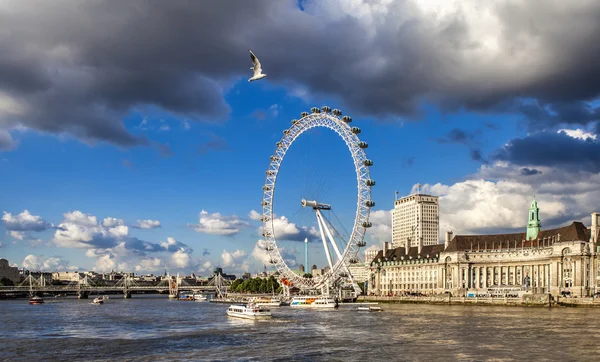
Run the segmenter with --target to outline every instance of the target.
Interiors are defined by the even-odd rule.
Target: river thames
[[[599,347],[596,339],[600,309],[588,308],[536,308],[477,306],[449,306],[406,304],[380,304],[384,312],[356,312],[356,305],[343,305],[337,310],[309,310],[286,307],[272,308],[273,320],[251,321],[225,316],[228,305],[170,300],[163,296],[136,296],[126,301],[115,294],[105,305],[93,305],[90,300],[47,298],[45,305],[28,305],[27,300],[0,300],[0,361],[58,360],[83,360],[172,361],[176,360],[245,361],[455,361],[492,361],[543,360],[586,361],[598,360]]]

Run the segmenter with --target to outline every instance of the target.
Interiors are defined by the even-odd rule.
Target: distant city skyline
[[[535,3],[523,2],[506,9],[496,3],[470,0],[465,3],[408,1],[381,3],[334,1],[273,1],[192,3],[183,8],[169,2],[125,4],[104,1],[85,4],[5,1],[0,9],[0,131],[0,256],[21,267],[51,270],[125,270],[141,273],[207,273],[218,265],[234,274],[261,271],[270,264],[261,239],[261,196],[269,159],[284,129],[315,105],[342,109],[362,131],[360,138],[370,144],[366,154],[373,160],[372,227],[366,234],[368,248],[390,240],[395,193],[403,197],[415,192],[418,183],[423,193],[439,196],[439,239],[450,229],[456,234],[510,232],[526,228],[533,193],[539,203],[542,230],[563,226],[575,220],[590,225],[590,214],[600,209],[600,72],[600,66],[590,54],[598,54],[597,21],[600,4],[545,4],[543,14]],[[333,205],[330,217],[344,229],[352,227],[356,205],[356,185],[348,150],[333,132],[316,128],[293,144],[281,170],[274,209],[283,255],[293,270],[304,261],[304,238],[308,238],[309,264],[327,265],[313,213],[300,207],[301,197],[314,198]],[[251,83],[249,48],[259,57],[267,77]]]

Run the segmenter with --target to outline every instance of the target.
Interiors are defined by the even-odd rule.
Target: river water
[[[506,361],[528,360],[537,361],[600,361],[600,346],[597,336],[600,325],[600,309],[586,308],[531,308],[491,306],[445,306],[406,304],[381,304],[383,312],[356,312],[356,305],[343,305],[337,310],[309,310],[286,307],[272,308],[274,319],[266,321],[252,321],[225,316],[228,305],[170,300],[164,296],[146,296],[134,295],[132,299],[124,300],[115,295],[105,305],[94,305],[90,301],[71,298],[47,298],[44,305],[29,305],[27,300],[0,300],[0,361],[58,360],[67,361],[175,361],[179,360],[202,361]]]

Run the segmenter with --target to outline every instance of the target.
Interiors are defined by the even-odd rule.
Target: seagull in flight
[[[263,74],[260,62],[253,52],[249,49],[250,56],[253,63],[253,67],[249,68],[254,71],[254,73],[252,77],[248,79],[248,82],[250,82],[261,79],[267,76],[267,74]]]

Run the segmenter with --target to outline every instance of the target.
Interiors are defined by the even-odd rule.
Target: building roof
[[[375,257],[371,262],[380,258],[386,260],[402,260],[402,256],[405,259],[415,259],[419,257],[424,258],[432,258],[444,250],[444,244],[433,245],[423,246],[420,255],[418,252],[418,247],[410,247],[407,255],[405,247],[400,247],[393,249],[387,250],[384,257],[383,250],[380,250]]]
[[[418,252],[418,247],[410,247],[407,255],[405,247],[403,247],[387,250],[384,255],[383,250],[379,251],[371,262],[381,258],[386,261],[408,259],[433,257],[442,252],[451,252],[475,250],[494,250],[514,248],[516,243],[517,247],[523,246],[526,247],[536,246],[540,243],[544,243],[544,238],[547,238],[545,243],[563,241],[589,241],[591,233],[590,229],[580,222],[575,222],[564,227],[541,231],[536,239],[529,241],[524,241],[526,236],[526,232],[507,234],[481,235],[456,235],[449,243],[447,249],[444,249],[444,244],[440,244],[423,246],[420,255]]]
[[[525,232],[509,234],[481,235],[456,235],[450,242],[446,251],[488,250],[506,249],[510,247],[514,248],[516,243],[517,247],[522,245],[526,247],[538,245],[538,242],[543,243],[545,238],[554,238],[553,242],[562,241],[588,241],[590,237],[590,230],[584,226],[581,222],[574,222],[567,226],[559,228],[547,230],[541,230],[536,239],[529,241],[523,241],[527,237]]]

